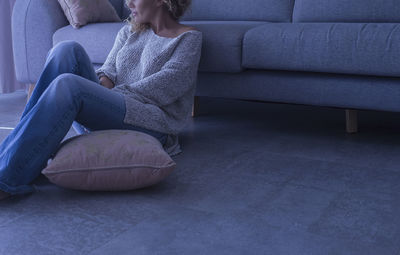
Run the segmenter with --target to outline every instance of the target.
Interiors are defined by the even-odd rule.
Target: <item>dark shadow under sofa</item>
[[[204,96],[237,99],[343,108],[345,112],[347,133],[357,132],[357,109],[369,110],[392,111],[396,112],[400,110],[400,62],[398,56],[400,52],[400,2],[395,0],[220,0],[192,0],[192,6],[180,20],[181,23],[195,27],[203,32],[203,42],[193,114],[195,117],[198,106],[198,97]],[[32,90],[44,65],[47,52],[57,43],[64,40],[75,40],[85,47],[96,69],[103,64],[112,46],[117,33],[124,23],[90,23],[78,29],[74,29],[68,22],[57,0],[16,0],[12,18],[13,45],[17,79],[21,82],[30,83]],[[122,20],[128,17],[129,11],[124,0],[110,0]]]

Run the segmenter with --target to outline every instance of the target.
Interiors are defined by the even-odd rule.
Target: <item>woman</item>
[[[54,46],[48,53],[44,68],[40,76],[30,99],[23,112],[19,123],[0,145],[0,200],[13,195],[35,192],[34,185],[29,185],[46,166],[49,158],[57,152],[60,144],[72,125],[79,133],[89,131],[111,129],[128,129],[141,131],[152,135],[159,140],[168,153],[172,155],[181,151],[177,142],[177,134],[181,131],[190,115],[193,102],[202,42],[202,33],[194,28],[179,24],[178,20],[190,4],[190,0],[129,0],[125,2],[132,12],[126,23],[119,31],[112,48],[103,66],[95,71],[83,47],[75,41],[63,41]]]

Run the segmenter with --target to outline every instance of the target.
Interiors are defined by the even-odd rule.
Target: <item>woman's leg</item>
[[[98,83],[100,82],[96,74],[89,57],[83,47],[75,41],[71,40],[67,40],[57,43],[48,53],[46,59],[45,67],[40,76],[31,97],[22,114],[21,119],[33,106],[37,101],[43,92],[54,78],[63,73],[73,73]],[[78,134],[87,133],[90,131],[77,122],[75,120],[72,125],[74,129]]]
[[[152,135],[161,140],[165,138],[165,134],[125,124],[123,121],[126,110],[123,95],[75,74],[63,73],[53,80],[34,106],[24,117],[12,132],[15,138],[0,156],[0,189],[11,194],[21,194],[34,192],[34,187],[30,184],[41,172],[47,165],[48,158],[59,149],[60,143],[70,128],[73,121],[77,119],[92,130],[123,129],[142,131]]]
[[[126,111],[123,95],[102,86],[98,84],[98,80],[90,61],[83,49],[72,43],[75,56],[79,56],[76,65],[73,69],[77,74],[65,72],[46,85],[45,78],[41,81],[42,86],[35,87],[35,97],[31,97],[31,104],[27,105],[20,122],[0,146],[0,189],[13,194],[20,194],[34,192],[34,187],[28,184],[33,181],[47,164],[48,159],[58,150],[60,143],[70,128],[73,122],[78,121],[86,126],[90,130],[119,129],[127,129],[141,131],[152,135],[164,143],[167,135],[162,133],[123,123],[123,119]],[[61,61],[53,63],[56,67],[48,67],[53,55],[57,51],[51,51],[46,62],[46,68],[53,70],[60,65]],[[84,77],[92,77],[95,81]],[[46,75],[51,75],[50,70]]]
[[[63,73],[73,73],[98,83],[100,82],[94,70],[88,55],[82,46],[74,40],[67,40],[57,43],[47,54],[46,61],[42,72],[37,82],[30,98],[21,116],[20,121],[26,115],[39,99],[42,94],[53,80],[59,75]]]
[[[47,160],[57,147],[68,131],[72,123],[71,118],[75,117],[74,114],[78,106],[72,98],[73,95],[65,93],[66,89],[70,84],[66,84],[64,77],[67,75],[76,75],[69,73],[64,73],[56,77],[47,87],[33,106],[23,117],[6,139],[8,142],[1,145],[2,149],[0,152],[0,189],[13,195],[20,194],[30,193],[35,191],[34,187],[28,184],[40,175],[41,170],[47,165]]]
[[[95,72],[89,57],[83,47],[75,41],[71,40],[67,40],[58,43],[48,51],[45,64],[29,100],[25,106],[20,118],[20,122],[37,102],[43,93],[54,79],[59,75],[63,73],[73,73],[98,83],[100,82]],[[3,141],[0,146],[0,155],[11,140],[15,138],[11,133]],[[85,132],[84,128],[74,121],[73,126],[78,133],[79,134]]]
[[[68,40],[59,43],[49,50],[46,57],[46,61],[42,72],[39,77],[31,96],[25,107],[23,112],[20,118],[20,122],[35,105],[43,93],[54,79],[59,75],[63,73],[76,73],[94,81],[99,82],[95,73],[91,72],[91,66],[88,66],[87,61],[79,61],[89,57],[84,55],[87,53],[83,50],[83,47],[74,41]],[[15,128],[2,142],[0,146],[0,156],[3,160],[0,163],[3,167],[7,164],[8,159],[4,159],[6,152],[9,148],[10,142],[14,142],[18,135]],[[30,187],[25,187],[19,191],[29,191],[33,189]],[[5,173],[1,167],[0,169],[0,176]],[[32,130],[28,131],[32,133]]]

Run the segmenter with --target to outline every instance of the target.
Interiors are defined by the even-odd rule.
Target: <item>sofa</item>
[[[193,111],[193,117],[198,110],[198,98],[202,96],[284,103],[333,107],[345,109],[346,133],[357,133],[357,110],[400,111],[400,1],[394,0],[198,0],[192,0],[191,7],[180,20],[180,23],[196,27],[203,33],[203,44]],[[30,83],[34,85],[44,65],[47,52],[57,43],[64,40],[77,40],[87,51],[95,68],[100,67],[104,62],[113,44],[115,37],[124,22],[104,23],[92,23],[75,30],[68,22],[57,0],[17,0],[12,15],[13,44],[17,79],[21,82]],[[123,0],[109,0],[122,20],[129,16],[129,10]]]

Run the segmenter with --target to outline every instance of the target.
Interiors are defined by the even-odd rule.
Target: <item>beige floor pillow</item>
[[[159,140],[148,134],[139,131],[110,129],[111,130],[100,130],[71,137],[63,141],[60,146],[54,157],[49,160],[47,165],[41,172],[53,183],[62,187],[81,190],[114,191],[119,190],[129,190],[136,189],[156,184],[168,176],[175,169],[176,164],[163,148]]]

